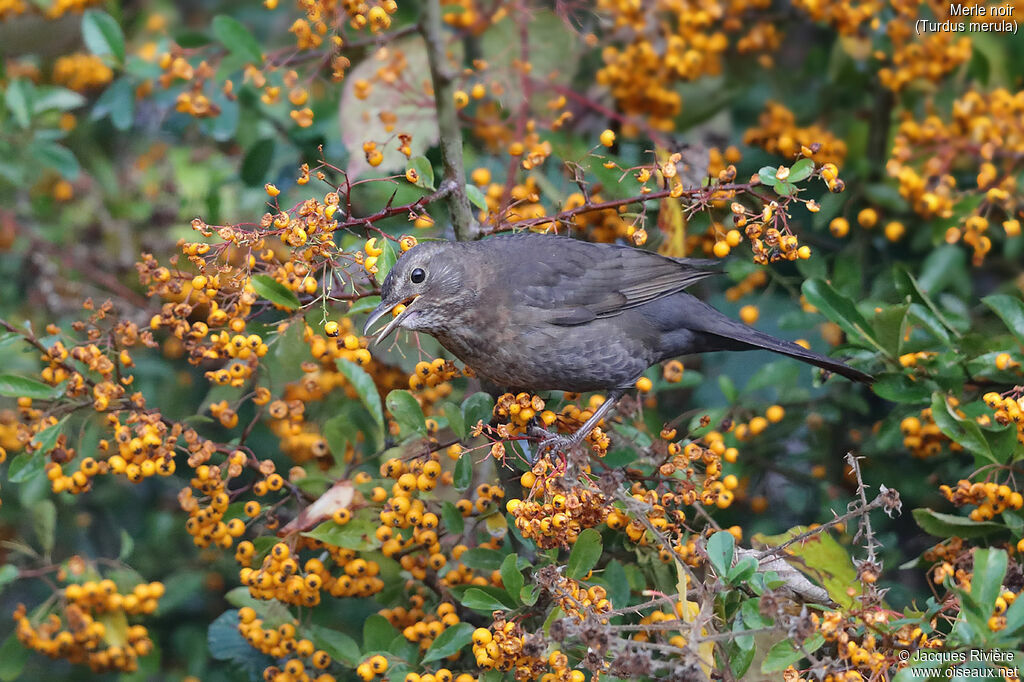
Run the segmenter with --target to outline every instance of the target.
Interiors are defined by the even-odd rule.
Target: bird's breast
[[[495,307],[486,314],[460,315],[442,330],[438,330],[433,334],[446,348],[481,376],[500,386],[524,390],[561,390],[579,392],[610,389],[629,386],[654,361],[656,347],[640,324],[640,316],[629,314],[594,320],[585,324],[566,326],[548,322],[551,313],[523,306],[517,308]]]

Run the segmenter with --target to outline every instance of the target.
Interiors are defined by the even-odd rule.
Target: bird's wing
[[[548,241],[549,248],[542,251],[531,251],[528,258],[512,265],[507,272],[516,274],[512,288],[525,304],[549,311],[548,322],[568,326],[583,324],[597,318],[613,316],[653,300],[679,292],[700,280],[718,272],[711,267],[719,265],[713,261],[692,261],[684,259],[671,259],[649,252],[627,247],[586,243],[575,240],[559,239],[556,243]]]

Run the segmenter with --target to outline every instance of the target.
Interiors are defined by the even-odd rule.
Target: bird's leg
[[[608,414],[625,392],[622,388],[610,391],[606,399],[583,425],[573,433],[567,436],[554,434],[538,427],[530,430],[530,435],[548,435],[536,448],[537,459],[547,450],[554,452],[564,452],[580,444],[597,426],[600,421]]]

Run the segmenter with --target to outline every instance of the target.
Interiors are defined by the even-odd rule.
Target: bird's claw
[[[543,454],[549,451],[553,454],[558,453],[564,453],[578,444],[577,440],[571,436],[556,435],[552,435],[539,443],[537,450],[539,454]]]
[[[534,455],[528,458],[530,464],[534,463],[542,456],[546,454],[565,454],[572,448],[577,446],[579,442],[575,435],[562,435],[551,432],[539,426],[534,425],[528,428],[528,435],[534,438],[541,439],[534,451]]]

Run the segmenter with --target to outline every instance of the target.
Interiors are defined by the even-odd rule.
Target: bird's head
[[[381,303],[372,311],[364,327],[364,334],[382,317],[394,311],[397,306],[405,306],[377,335],[376,342],[380,342],[398,327],[430,333],[442,330],[450,324],[454,313],[461,309],[466,299],[472,295],[465,285],[466,272],[460,257],[458,245],[450,242],[427,242],[416,246],[400,256],[381,285]]]

